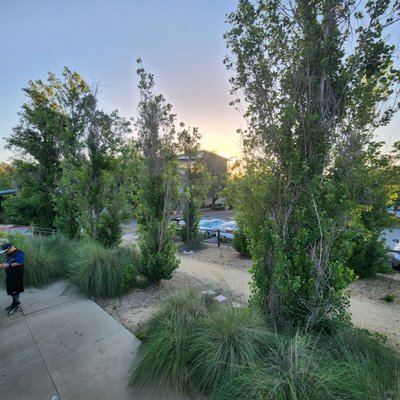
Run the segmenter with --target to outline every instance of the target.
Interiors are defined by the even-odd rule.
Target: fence
[[[4,226],[0,226],[0,231],[6,234],[20,234],[24,236],[41,236],[39,237],[46,236],[53,236],[57,233],[56,230],[48,228],[44,228],[32,226],[12,225],[2,225]]]

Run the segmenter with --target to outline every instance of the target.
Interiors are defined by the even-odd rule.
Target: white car
[[[225,240],[225,239],[229,240],[233,240],[235,231],[237,230],[237,223],[234,221],[230,221],[220,226],[220,236],[221,240]]]
[[[225,222],[224,220],[218,219],[201,219],[199,223],[199,231],[203,233],[205,238],[208,238],[212,236],[216,236],[217,232],[217,231]]]
[[[398,239],[394,239],[392,240],[396,243],[393,249],[394,250],[398,252],[392,252],[392,265],[393,269],[398,270],[400,270],[400,244]]]

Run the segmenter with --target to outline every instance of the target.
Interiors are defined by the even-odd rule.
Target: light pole
[[[190,232],[189,225],[190,220],[189,211],[189,199],[187,195],[186,197],[186,223],[186,252],[188,253],[190,252],[189,243]],[[189,186],[189,165],[188,163],[185,173],[186,171],[186,194],[188,194]]]
[[[193,252],[190,248],[189,244],[190,236],[190,232],[189,225],[190,221],[189,210],[189,196],[188,198],[189,192],[189,169],[191,166],[191,161],[190,156],[186,165],[185,174],[185,184],[186,188],[185,192],[186,202],[186,215],[185,219],[186,229],[186,250],[183,252],[186,254],[192,254]]]

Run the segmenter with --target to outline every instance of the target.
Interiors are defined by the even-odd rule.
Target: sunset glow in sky
[[[229,75],[222,62],[227,52],[223,35],[228,28],[225,15],[236,9],[237,0],[155,0],[151,1],[129,0],[20,0],[0,2],[0,77],[0,161],[10,161],[11,153],[3,148],[5,143],[2,138],[9,136],[13,128],[18,122],[18,112],[25,99],[21,88],[26,87],[28,80],[46,79],[48,70],[60,76],[64,66],[76,71],[89,83],[100,82],[101,88],[99,99],[101,107],[106,111],[117,109],[127,118],[136,117],[139,93],[137,88],[136,59],[140,57],[146,70],[154,74],[157,93],[162,93],[172,105],[178,120],[184,122],[187,126],[198,127],[203,136],[202,147],[228,157],[234,157],[240,155],[240,138],[236,132],[237,128],[245,128],[246,124],[240,113],[228,105],[230,100],[228,79]],[[391,142],[400,139],[400,118],[398,115],[390,125],[379,131],[379,139]]]

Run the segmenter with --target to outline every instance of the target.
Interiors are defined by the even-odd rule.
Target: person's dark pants
[[[13,300],[13,304],[18,304],[20,303],[19,299],[20,293],[24,292],[23,277],[23,271],[18,271],[18,273],[11,274],[7,274],[6,277],[6,286],[7,294],[11,296]]]

